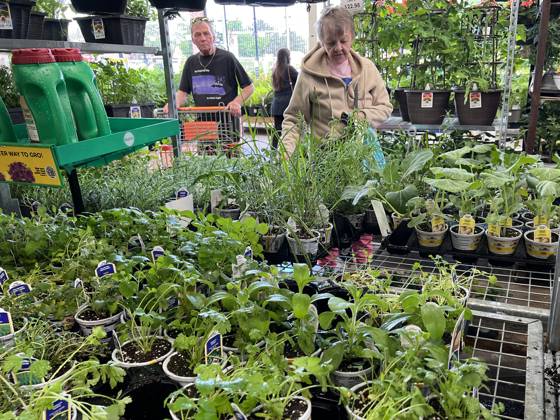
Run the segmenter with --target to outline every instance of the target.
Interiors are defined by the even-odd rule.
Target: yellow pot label
[[[501,229],[499,225],[493,224],[489,224],[488,227],[488,232],[491,236],[500,237],[501,235]]]
[[[546,225],[540,224],[536,229],[534,233],[534,240],[535,242],[544,243],[550,243],[551,241],[551,231]]]
[[[549,225],[548,220],[545,216],[536,216],[533,220],[534,226],[535,228],[540,225],[544,225],[548,226]]]
[[[513,222],[512,218],[510,218],[508,217],[502,225],[504,227],[512,227]]]
[[[433,232],[441,232],[445,230],[445,221],[443,217],[439,216],[433,216],[431,220],[432,233]]]
[[[460,234],[467,235],[471,235],[475,233],[475,219],[469,214],[465,214],[464,216],[460,218],[458,232]]]

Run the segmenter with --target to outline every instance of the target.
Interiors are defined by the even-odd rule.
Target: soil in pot
[[[176,375],[183,377],[195,377],[196,375],[193,370],[188,367],[189,362],[187,357],[180,353],[177,353],[171,357],[167,365],[167,369]]]
[[[153,344],[150,352],[146,353],[142,350],[136,342],[132,341],[124,344],[121,348],[121,360],[126,363],[143,363],[160,358],[169,352],[171,349],[172,344],[164,339],[156,338]]]
[[[109,318],[114,315],[102,314],[100,315],[95,312],[91,309],[87,309],[85,310],[79,314],[79,319],[86,321],[96,321],[103,320]]]
[[[308,408],[308,405],[306,401],[298,398],[297,399],[293,399],[288,402],[284,409],[284,412],[282,418],[285,420],[299,420],[306,412]],[[266,414],[260,411],[247,416],[249,420],[258,420],[267,417],[257,416],[257,414]]]

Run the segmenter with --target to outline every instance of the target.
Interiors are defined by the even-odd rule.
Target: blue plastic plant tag
[[[8,289],[8,293],[13,296],[19,296],[23,294],[30,293],[31,291],[31,287],[27,284],[21,281],[16,281],[11,284],[10,285]]]
[[[12,372],[14,383],[22,385],[35,385],[44,382],[44,378],[39,377],[35,376],[31,373],[31,366],[34,359],[26,357],[22,357],[22,364],[20,368],[17,372]],[[17,356],[23,356],[24,354],[22,353]]]
[[[249,246],[247,246],[244,252],[244,257],[248,259],[252,259],[253,257],[253,251],[251,247]]]
[[[71,408],[69,402],[65,400],[58,400],[53,403],[53,408],[45,410],[43,416],[43,420],[66,420],[71,418]]]
[[[108,263],[104,260],[98,264],[96,270],[95,268],[95,273],[98,278],[99,278],[116,273],[116,268],[115,264],[111,263]]]
[[[189,195],[189,192],[186,188],[182,187],[183,188],[179,188],[176,192],[176,199],[185,198]]]
[[[10,313],[0,308],[0,337],[3,336],[9,335],[14,333],[14,329]]]
[[[369,127],[366,135],[363,142],[372,147],[373,151],[373,157],[379,169],[383,169],[386,163],[383,151],[375,130],[373,128]]]
[[[219,332],[212,332],[209,337],[205,344],[205,350],[204,348],[205,356],[205,364],[216,363],[221,363],[223,355],[222,336]]]
[[[9,277],[6,271],[2,268],[0,268],[0,288],[9,278]]]
[[[164,249],[160,246],[155,246],[151,252],[152,259],[154,263],[158,260],[157,259],[165,255]]]

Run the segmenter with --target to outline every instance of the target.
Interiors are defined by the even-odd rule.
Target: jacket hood
[[[315,47],[303,58],[302,65],[302,71],[314,76],[324,78],[328,78],[333,77],[330,72],[327,62],[327,53],[320,43],[317,43]],[[362,65],[360,56],[352,50],[350,50],[350,60],[349,58],[353,78],[359,76],[362,71]]]

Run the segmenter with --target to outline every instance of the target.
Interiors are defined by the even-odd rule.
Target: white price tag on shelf
[[[12,18],[11,17],[10,7],[8,3],[4,2],[0,2],[0,30],[13,30]]]
[[[94,35],[94,39],[105,39],[104,23],[103,22],[102,18],[92,18],[91,22],[93,35]]]
[[[355,14],[361,12],[363,12],[365,9],[363,0],[341,0],[341,1],[340,5],[350,12],[351,14]]]
[[[421,97],[421,108],[433,108],[433,92],[422,92]]]

